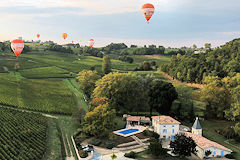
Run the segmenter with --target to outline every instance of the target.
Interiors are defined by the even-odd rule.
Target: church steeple
[[[199,121],[198,117],[196,117],[196,119],[192,127],[192,133],[197,135],[202,136],[202,128]]]

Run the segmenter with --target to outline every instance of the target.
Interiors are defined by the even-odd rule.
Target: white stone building
[[[205,152],[207,151],[211,151],[211,154],[207,157],[223,157],[226,155],[231,153],[232,151],[229,149],[215,142],[211,141],[206,138],[202,136],[202,128],[201,126],[198,118],[197,117],[194,124],[192,127],[192,133],[190,132],[185,132],[185,135],[192,138],[195,142],[197,145],[197,147],[196,147],[198,158],[199,156],[202,160],[205,156]]]
[[[160,138],[166,139],[170,138],[168,139],[174,140],[175,136],[175,135],[179,133],[179,128],[180,122],[179,122],[171,117],[169,116],[152,116],[152,125],[154,128],[154,132],[158,133],[160,136]]]

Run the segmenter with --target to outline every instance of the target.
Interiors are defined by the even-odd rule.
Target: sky
[[[37,40],[36,36],[39,32],[41,41],[51,40],[61,44],[73,42],[79,43],[80,39],[84,40],[79,44],[87,45],[89,39],[94,38],[96,47],[104,46],[110,43],[125,43],[128,45],[135,44],[140,46],[153,44],[173,47],[191,46],[196,43],[198,47],[202,47],[206,42],[210,43],[215,47],[224,44],[228,41],[240,37],[240,0],[0,0],[0,41],[11,40],[21,36],[25,40]],[[155,7],[155,12],[148,25],[145,19],[141,12],[141,6],[146,3],[152,3]],[[65,32],[69,34],[68,38],[64,41],[60,36]]]

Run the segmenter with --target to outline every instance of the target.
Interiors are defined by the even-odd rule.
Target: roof
[[[192,128],[197,129],[202,129],[202,128],[199,121],[198,117],[197,117],[192,127]]]
[[[211,141],[204,137],[194,134],[190,132],[185,132],[184,134],[189,137],[190,137],[194,140],[198,147],[203,148],[201,149],[206,149],[210,147],[215,147],[223,150],[232,152],[233,151],[215,142]]]
[[[159,124],[180,124],[180,122],[169,116],[152,116],[153,121],[154,120]]]
[[[142,116],[128,116],[127,119],[127,121],[141,121],[139,120],[146,121],[150,121],[150,118]]]

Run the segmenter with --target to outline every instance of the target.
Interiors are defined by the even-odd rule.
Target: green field
[[[72,77],[70,76],[68,71],[54,66],[52,67],[42,67],[30,69],[21,70],[20,72],[23,77],[28,78],[42,79],[47,78],[68,78]]]
[[[51,113],[58,113],[71,114],[75,107],[76,106],[73,94],[65,84],[62,80],[58,80],[54,79],[50,80],[38,80],[20,79],[10,75],[2,73],[0,76],[0,103],[3,104],[37,111],[41,111]]]

